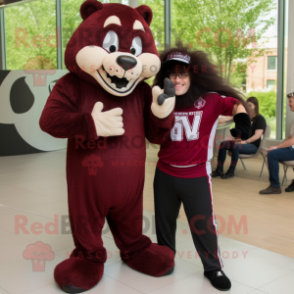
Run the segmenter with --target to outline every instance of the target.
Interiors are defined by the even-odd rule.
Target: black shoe
[[[292,180],[292,183],[284,190],[287,192],[293,192],[294,190],[294,180]]]
[[[223,171],[221,171],[218,169],[216,169],[216,170],[212,172],[211,177],[223,176],[221,175],[223,175]]]
[[[221,177],[222,179],[226,179],[234,177],[234,172],[233,172],[229,170],[228,169],[227,173],[223,174]]]
[[[270,185],[269,187],[263,190],[259,191],[259,194],[281,194],[282,192],[281,188],[279,187],[274,187]]]
[[[215,271],[204,271],[204,276],[208,278],[210,281],[212,285],[212,286],[221,291],[226,291],[230,290],[231,286],[231,283],[229,279],[224,273],[222,270],[217,270]]]

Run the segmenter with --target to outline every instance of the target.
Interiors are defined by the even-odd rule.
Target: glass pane
[[[39,0],[5,8],[5,23],[6,47],[7,69],[10,70],[33,69],[56,69],[57,67],[56,29],[56,5],[55,0]]]
[[[84,0],[62,0],[62,9],[61,7],[62,15],[62,37],[63,57],[65,52],[65,51],[67,44],[74,32],[81,23],[82,19],[80,15],[80,8]],[[64,70],[66,68],[64,62],[64,57],[63,59],[63,66]]]
[[[286,108],[288,103],[287,92],[287,87],[286,89],[287,83],[287,72],[288,52],[288,22],[289,4],[289,0],[286,0],[285,18],[285,48],[284,55],[285,53],[284,66],[284,96],[283,115],[282,134],[282,139],[285,139],[286,137],[285,130],[286,132]]]
[[[82,19],[80,15],[80,8],[82,4],[85,0],[62,0],[62,35],[63,43],[62,41],[63,51],[63,55],[64,57],[65,50],[68,42],[74,32],[81,23]],[[105,3],[119,3],[127,5],[129,5],[129,0],[103,0],[105,1],[100,0],[100,2]],[[65,68],[64,59],[63,57],[63,68]]]
[[[277,70],[277,56],[268,56],[268,70]]]
[[[180,39],[191,48],[204,51],[208,54],[212,62],[217,66],[216,68],[221,76],[229,83],[244,93],[245,97],[255,96],[259,100],[261,113],[272,127],[271,138],[276,138],[276,90],[267,90],[267,80],[277,80],[277,71],[267,71],[267,56],[277,56],[277,17],[278,11],[277,0],[261,0],[257,1],[245,0],[217,1],[219,0],[178,0],[172,2],[172,40],[174,45],[176,40]]]
[[[151,9],[153,12],[153,18],[150,27],[152,33],[154,38],[157,49],[159,53],[165,49],[165,40],[164,19],[164,0],[139,0],[138,3],[140,5],[148,5]],[[145,81],[151,85],[153,83],[154,77],[147,80]]]
[[[146,5],[150,7],[153,12],[153,18],[150,27],[151,30],[154,38],[157,49],[159,52],[165,49],[165,40],[164,19],[164,0],[139,0],[138,3],[140,5]]]

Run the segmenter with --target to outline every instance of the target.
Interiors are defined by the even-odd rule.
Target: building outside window
[[[277,56],[268,56],[268,65],[267,69],[270,70],[277,70]]]
[[[274,88],[276,84],[276,81],[274,80],[267,80],[267,89],[269,89],[269,90]]]

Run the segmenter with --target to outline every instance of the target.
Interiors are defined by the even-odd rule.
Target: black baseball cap
[[[189,55],[181,53],[182,52],[173,52],[169,54],[164,62],[162,62],[161,67],[163,68],[175,62],[179,62],[183,63],[188,64],[190,63],[191,57]]]

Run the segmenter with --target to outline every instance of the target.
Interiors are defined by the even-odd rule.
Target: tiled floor
[[[56,285],[53,278],[53,271],[55,266],[68,256],[73,248],[73,242],[66,223],[67,209],[66,187],[64,170],[65,160],[65,151],[56,152],[33,155],[0,158],[0,294],[19,294],[23,293],[34,294],[46,294],[63,293]],[[130,294],[149,293],[156,294],[175,293],[196,294],[194,293],[209,294],[218,293],[203,276],[203,270],[201,262],[195,255],[195,250],[189,233],[184,232],[189,229],[186,223],[178,220],[176,267],[174,273],[168,276],[160,278],[154,278],[137,272],[124,265],[118,257],[118,250],[106,225],[103,231],[103,240],[108,252],[108,259],[105,265],[105,273],[99,284],[88,293],[119,294]],[[225,273],[229,276],[232,282],[232,288],[228,293],[241,294],[245,293],[258,294],[294,294],[294,259],[227,238],[219,235],[219,241],[222,253]],[[45,262],[43,271],[37,271],[36,263],[29,259],[25,259],[27,246],[39,241],[49,245],[54,254],[53,259]],[[145,210],[144,233],[156,242],[153,213]]]

